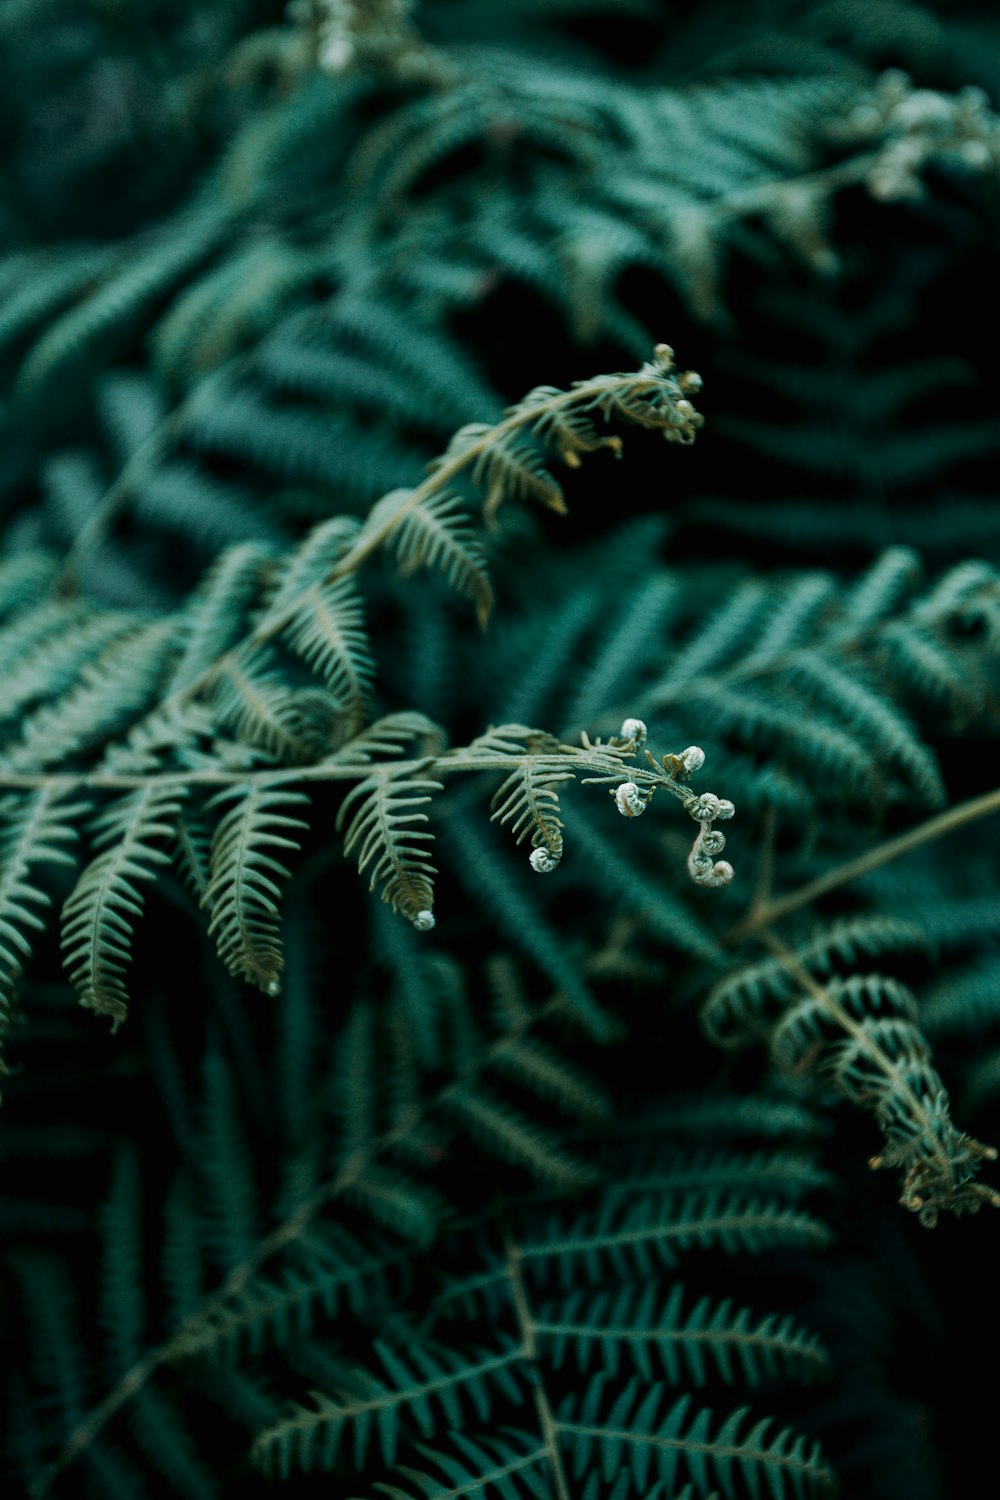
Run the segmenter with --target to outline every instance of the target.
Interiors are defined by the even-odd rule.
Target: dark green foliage
[[[946,1500],[981,1489],[993,1413],[979,1370],[995,1341],[996,1215],[996,1176],[1000,1081],[996,745],[1000,728],[1000,543],[993,307],[1000,167],[1000,25],[984,8],[929,0],[719,0],[669,8],[642,0],[250,0],[74,6],[64,0],[8,0],[0,15],[0,499],[0,894],[2,1482],[38,1500],[323,1494],[349,1500],[825,1500]]]

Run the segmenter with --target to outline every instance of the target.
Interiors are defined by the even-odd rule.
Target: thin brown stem
[[[760,905],[754,904],[743,919],[723,935],[721,942],[731,945],[760,934],[764,929],[833,890],[853,881],[909,853],[915,849],[952,833],[978,820],[1000,812],[1000,787],[956,806],[836,867],[797,890]]]

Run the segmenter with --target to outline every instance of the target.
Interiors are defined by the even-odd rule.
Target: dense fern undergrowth
[[[122,1500],[291,1493],[448,1500],[938,1500],[990,1492],[991,1385],[976,1376],[998,1336],[994,1277],[1000,1205],[1000,513],[994,483],[1000,432],[991,334],[1000,203],[1000,23],[982,7],[902,0],[663,4],[641,0],[231,0],[123,5],[8,0],[0,14],[0,369],[0,662],[0,1321],[6,1494]]]

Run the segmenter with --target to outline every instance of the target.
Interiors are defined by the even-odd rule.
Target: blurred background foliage
[[[435,575],[366,571],[365,616],[378,671],[373,714],[419,710],[461,745],[495,723],[535,724],[573,744],[641,714],[656,754],[704,745],[713,787],[738,805],[728,847],[738,878],[724,893],[687,888],[676,816],[621,826],[599,789],[566,794],[566,863],[540,882],[487,825],[489,786],[450,784],[438,814],[442,870],[434,935],[418,934],[364,891],[333,833],[338,797],[320,785],[287,894],[282,995],[264,996],[228,976],[192,922],[191,878],[159,879],[134,949],[131,1019],[117,1036],[79,1009],[47,933],[12,1003],[0,1128],[4,1401],[11,1491],[60,1496],[265,1495],[284,1479],[309,1494],[613,1496],[851,1495],[851,1500],[939,1500],[985,1488],[993,1388],[977,1374],[995,1339],[997,1225],[989,1213],[923,1230],[865,1163],[881,1146],[856,1083],[810,1092],[803,1053],[715,1051],[702,1035],[699,1006],[765,1040],[787,995],[754,945],[733,942],[758,880],[791,891],[942,808],[995,788],[1000,707],[995,303],[1000,173],[1000,22],[989,6],[884,0],[421,0],[214,0],[7,0],[0,12],[0,468],[4,773],[22,773],[104,648],[161,622],[166,640],[219,555],[266,570],[330,515],[363,517],[383,493],[412,484],[464,423],[493,423],[531,388],[639,366],[665,338],[702,377],[705,432],[684,452],[641,430],[565,477],[568,517],[512,503],[484,535],[498,606],[486,634]],[[984,819],[792,914],[780,934],[825,983],[882,975],[857,1003],[865,1023],[893,1018],[892,1060],[946,1085],[961,1129],[1000,1143],[1000,882],[994,825]],[[2,805],[9,878],[19,817],[12,795]],[[232,564],[233,619],[254,605]],[[138,690],[109,743],[147,712]],[[56,904],[71,888],[57,866],[42,889]],[[75,740],[51,762],[86,771]]]

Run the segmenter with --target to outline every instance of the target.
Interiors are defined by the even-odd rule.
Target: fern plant
[[[244,547],[223,555],[188,614],[151,623],[103,651],[77,664],[78,681],[30,714],[7,751],[5,785],[43,794],[79,787],[124,793],[100,812],[93,827],[96,858],[84,866],[63,909],[62,936],[68,970],[84,1004],[120,1023],[127,1011],[123,973],[141,903],[139,886],[174,856],[193,869],[199,897],[226,967],[272,995],[280,991],[281,952],[276,903],[288,871],[276,854],[299,848],[306,797],[299,781],[353,780],[338,816],[346,850],[382,897],[423,931],[433,926],[433,885],[424,807],[443,786],[431,771],[509,770],[495,817],[514,821],[518,842],[531,832],[533,869],[553,869],[562,848],[551,786],[580,772],[647,799],[660,783],[690,803],[683,784],[696,765],[673,758],[667,773],[652,759],[630,779],[621,763],[646,737],[637,720],[611,745],[573,749],[518,725],[486,735],[463,750],[384,761],[409,746],[433,745],[438,731],[418,713],[371,720],[368,704],[374,670],[353,575],[373,552],[389,546],[405,569],[433,566],[474,603],[484,625],[493,599],[484,559],[452,487],[466,472],[492,516],[505,496],[539,493],[552,509],[564,510],[562,491],[547,469],[547,449],[567,460],[621,439],[600,437],[592,417],[630,421],[688,443],[702,420],[685,393],[699,384],[692,374],[673,375],[673,352],[663,344],[638,374],[598,378],[562,392],[540,387],[496,425],[463,427],[421,485],[383,497],[360,526],[340,517],[314,528],[288,557],[266,562]],[[12,853],[20,875],[11,881],[5,962],[13,976],[30,949],[24,928],[36,927],[45,893],[25,883],[26,868],[53,859],[47,823],[21,817],[26,836]],[[23,691],[30,702],[54,691],[44,635]],[[720,811],[691,807],[705,831]],[[56,685],[64,668],[61,639],[55,649]],[[242,637],[233,610],[238,598],[245,615]],[[88,749],[100,759],[73,769]],[[732,871],[708,858],[707,873]],[[220,787],[186,809],[187,798]],[[24,626],[17,614],[9,627],[16,635]]]
[[[780,1500],[940,1500],[981,1487],[990,1389],[964,1377],[994,1336],[995,1214],[948,1220],[997,1203],[996,742],[1000,708],[994,385],[983,316],[993,294],[1000,29],[979,7],[919,0],[662,8],[639,0],[355,0],[74,7],[61,0],[10,0],[0,17],[0,107],[10,151],[0,185],[0,664],[0,1020],[6,1056],[0,1131],[0,1333],[7,1487],[39,1498],[306,1495]],[[665,328],[706,377],[676,371]]]

